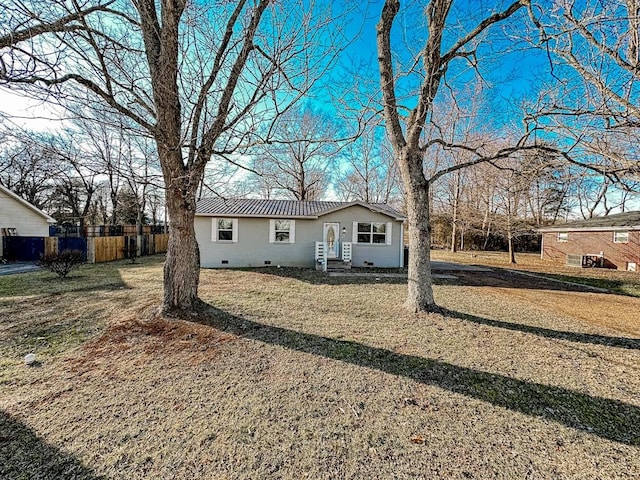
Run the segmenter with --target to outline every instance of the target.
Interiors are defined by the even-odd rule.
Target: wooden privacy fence
[[[109,236],[113,237],[124,236],[136,236],[138,232],[138,227],[135,225],[90,225],[84,227],[84,236],[89,237],[102,237]],[[161,234],[166,233],[166,227],[157,225],[141,225],[141,234],[145,236]]]
[[[12,236],[1,237],[2,247],[2,255],[6,260],[13,261],[23,261],[36,262],[40,260],[43,255],[55,254],[65,250],[76,250],[81,251],[85,260],[87,251],[87,241],[83,238],[67,237],[69,238],[47,237],[34,237]]]
[[[87,262],[92,263],[105,262],[128,258],[132,255],[138,256],[149,255],[166,252],[168,244],[168,234],[148,234],[141,235],[102,237],[30,237],[8,236],[0,238],[3,248],[1,252],[5,259],[12,261],[39,261],[42,255],[54,254],[67,250],[80,250]]]
[[[167,252],[168,234],[149,234],[151,235],[131,236],[97,237],[87,237],[87,261],[90,263],[97,263],[106,262],[128,258],[130,252],[135,252],[135,256],[144,255],[150,255]]]
[[[45,255],[58,253],[65,250],[78,250],[82,252],[85,261],[87,258],[87,240],[80,237],[44,237],[44,253]]]

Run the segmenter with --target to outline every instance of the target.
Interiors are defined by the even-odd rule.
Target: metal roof
[[[583,220],[575,221],[560,225],[555,225],[539,229],[541,232],[548,231],[586,230],[598,231],[609,230],[640,229],[640,211],[631,211]]]
[[[404,215],[385,204],[368,204],[364,202],[310,201],[282,200],[244,199],[204,198],[197,202],[196,209],[196,215],[203,216],[227,216],[250,217],[265,217],[308,218],[312,219],[350,206],[359,205],[374,211],[394,218],[398,220],[404,220]]]

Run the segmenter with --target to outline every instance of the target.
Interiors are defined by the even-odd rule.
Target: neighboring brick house
[[[635,211],[611,215],[568,223],[540,229],[542,236],[542,258],[561,262],[575,266],[600,266],[625,270],[640,271],[640,211]]]

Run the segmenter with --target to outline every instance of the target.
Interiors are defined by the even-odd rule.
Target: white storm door
[[[339,243],[340,223],[323,223],[323,241],[326,246],[326,258],[339,258]]]

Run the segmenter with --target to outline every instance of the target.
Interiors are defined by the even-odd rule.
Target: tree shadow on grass
[[[240,271],[248,271],[267,275],[271,275],[284,278],[289,278],[315,285],[338,285],[361,284],[381,284],[379,283],[403,284],[407,284],[406,271],[404,271],[404,276],[390,277],[386,277],[375,274],[378,273],[386,273],[403,274],[403,269],[380,269],[367,271],[371,275],[363,276],[348,275],[340,276],[331,276],[324,272],[312,268],[296,267],[285,267],[279,268],[271,266],[267,267],[252,267],[233,269]]]
[[[433,269],[433,285],[485,287],[494,287],[516,289],[564,291],[571,292],[592,292],[594,287],[577,283],[568,283],[536,275],[532,276],[513,271],[493,267],[492,269],[474,270],[448,270],[444,268]],[[312,268],[294,267],[281,267],[267,266],[265,267],[238,268],[239,271],[246,271],[292,279],[315,285],[330,285],[401,284],[407,284],[407,269],[357,268],[340,276],[334,276]],[[394,276],[384,276],[390,273]]]
[[[368,368],[372,368],[394,375],[403,376],[424,384],[430,385],[514,411],[549,420],[617,442],[630,445],[640,445],[640,407],[615,400],[593,396],[564,388],[526,381],[455,365],[437,360],[399,353],[350,341],[339,340],[268,325],[237,317],[205,304],[198,322],[247,338]]]
[[[106,274],[98,275],[72,273],[68,277],[61,279],[52,274],[42,274],[36,277],[28,278],[28,274],[22,274],[21,278],[0,277],[0,297],[7,298],[19,296],[44,295],[60,295],[72,293],[90,293],[104,291],[109,291],[129,288],[124,281],[118,271],[112,270]]]
[[[433,283],[460,286],[485,287],[492,287],[514,289],[539,290],[544,290],[587,293],[596,291],[605,294],[612,294],[613,292],[590,285],[585,282],[580,283],[579,279],[572,283],[568,283],[560,279],[548,278],[537,273],[523,272],[493,267],[488,271],[442,271],[456,277],[456,279],[439,281]]]
[[[469,322],[503,329],[524,332],[547,338],[551,338],[579,343],[640,350],[640,339],[624,337],[612,337],[600,335],[566,331],[561,331],[528,325],[504,321],[485,318],[441,308],[441,314],[448,317],[458,319]]]
[[[76,479],[96,480],[106,478],[97,475],[73,456],[62,452],[57,448],[46,443],[32,430],[13,417],[0,410],[0,478],[7,479]]]

